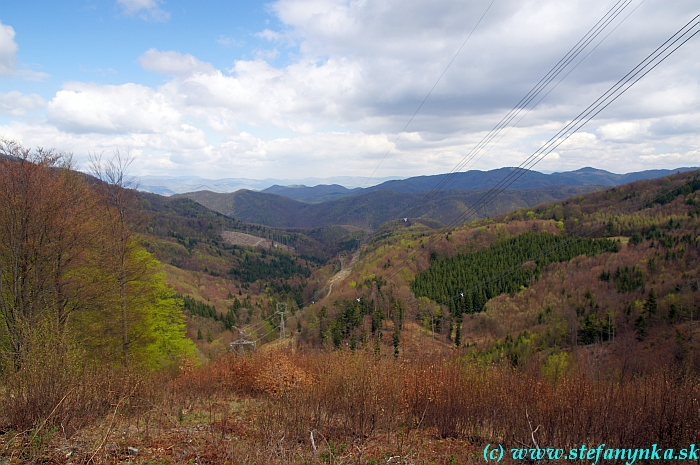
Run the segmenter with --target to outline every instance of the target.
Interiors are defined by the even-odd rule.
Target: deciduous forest
[[[700,253],[700,183],[694,171],[631,183],[448,228],[425,218],[404,218],[364,231],[345,226],[289,230],[249,224],[209,210],[191,200],[136,192],[128,176],[130,158],[118,152],[92,155],[89,175],[76,170],[70,154],[3,141],[0,153],[0,456],[6,463],[421,463],[468,464],[481,462],[486,444],[535,448],[607,444],[612,447],[686,447],[697,440],[700,358],[697,354]],[[225,231],[253,238],[249,245],[227,241]]]

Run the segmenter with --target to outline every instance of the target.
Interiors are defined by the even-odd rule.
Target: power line
[[[643,1],[638,5],[610,31],[580,60],[553,86],[530,108],[512,125],[492,144],[491,143],[478,158],[472,162],[471,166],[473,166],[508,134],[513,127],[515,127],[555,89],[589,56],[623,23],[643,4],[645,0],[641,0]],[[466,163],[459,168],[462,170],[466,168]]]
[[[588,228],[575,235],[569,236],[562,242],[545,249],[508,269],[503,271],[497,275],[493,276],[487,280],[483,280],[466,289],[462,290],[460,294],[452,296],[450,300],[455,300],[462,297],[463,294],[470,292],[490,283],[495,282],[508,275],[518,270],[525,262],[536,260],[572,243],[577,239],[592,235],[607,226],[603,223],[601,224],[593,224]],[[687,176],[681,177],[679,181],[669,186],[663,187],[657,191],[657,195],[652,198],[648,198],[641,199],[634,203],[628,208],[621,211],[621,213],[629,213],[640,210],[645,205],[649,205],[663,196],[667,193],[693,181],[696,176],[700,173],[700,169],[689,171]],[[442,304],[449,305],[444,300]]]
[[[440,191],[480,152],[486,148],[486,152],[490,149],[489,145],[498,134],[505,128],[555,79],[634,1],[632,0],[618,0],[586,33],[540,80],[501,120],[449,173],[441,179],[431,191],[424,195],[422,200],[407,211],[401,217],[410,217],[412,213],[420,209]],[[534,104],[516,123],[518,123],[533,109],[576,68],[615,30],[641,5],[641,3],[629,14],[611,31],[571,69],[563,76],[561,80]],[[415,112],[365,184],[364,188],[402,135],[423,105],[471,35],[470,34],[443,72],[438,80]],[[490,5],[475,27],[479,24],[492,5]],[[479,158],[483,157],[483,153]]]
[[[415,117],[432,93],[447,71],[471,37],[495,1],[493,0],[491,2],[469,34],[445,68],[435,83],[420,104],[402,130],[398,135],[383,157],[363,186],[363,190],[375,174],[390,152],[395,147],[399,140]]]
[[[627,91],[635,84],[669,57],[679,48],[696,35],[700,30],[698,28],[700,15],[697,15],[666,41],[643,60],[595,101],[591,104],[537,150],[489,191],[471,207],[455,219],[456,221],[473,216],[479,208],[492,200],[554,150]]]
[[[419,204],[413,207],[403,216],[407,217],[423,206],[448,184],[453,180],[457,173],[461,171],[474,157],[487,147],[500,132],[505,128],[542,92],[563,72],[570,63],[574,60],[630,5],[633,0],[620,0],[593,26],[583,36],[540,80],[470,151],[448,174],[442,178],[434,188],[426,194]],[[582,62],[594,50],[610,35],[608,34],[577,64],[550,90],[528,110],[526,114],[532,110]],[[615,29],[627,19],[629,15],[617,25]]]
[[[696,30],[699,23],[697,15],[674,34],[583,111],[522,163],[495,186],[489,189],[484,195],[442,229],[446,230],[460,223],[474,215],[482,207],[493,200],[497,196],[543,158],[554,150],[572,135],[582,128],[585,124],[602,111],[677,50],[700,31]],[[419,252],[415,251],[403,263],[388,275],[387,280],[392,278]],[[441,236],[435,235],[428,241],[429,245]]]
[[[279,313],[280,312],[275,312],[266,318],[253,325],[244,327],[239,331],[252,331],[256,330],[261,327]]]
[[[697,15],[668,39],[602,95],[585,109],[509,174],[496,185],[490,189],[470,207],[452,221],[443,230],[450,228],[475,214],[477,210],[491,201],[526,172],[578,131],[587,123],[616,100],[640,80],[664,61],[699,32],[698,28],[700,15]],[[387,275],[385,279],[391,279],[415,257],[419,251],[415,251],[396,268]],[[435,234],[428,242],[428,246],[436,241],[441,235]]]

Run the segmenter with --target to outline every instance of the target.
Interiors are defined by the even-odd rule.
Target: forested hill
[[[484,195],[485,191],[442,191],[425,203],[425,194],[402,193],[391,191],[375,191],[316,204],[305,203],[281,196],[245,190],[230,194],[220,194],[206,191],[190,193],[182,195],[216,211],[246,222],[281,228],[316,228],[334,225],[349,225],[373,231],[383,223],[405,216],[411,211],[411,217],[431,219],[447,223],[460,214]],[[564,186],[551,186],[543,188],[505,191],[493,202],[478,212],[479,217],[492,216],[521,208],[598,190],[599,186],[568,187]]]
[[[650,170],[621,174],[617,174],[595,168],[587,167],[575,171],[546,174],[531,170],[526,170],[509,188],[514,189],[532,189],[558,185],[565,186],[591,186],[595,185],[611,187],[645,179],[652,179],[670,175],[679,172],[684,172],[695,169],[686,167],[669,170]],[[493,187],[517,168],[507,167],[488,171],[473,170],[451,174],[445,174],[413,177],[403,180],[392,180],[366,189],[366,191],[389,190],[398,192],[413,193],[432,191],[436,186],[444,184],[444,189],[465,190],[485,189]]]
[[[290,186],[286,186],[274,185],[261,191],[264,193],[274,194],[309,203],[319,203],[340,198],[359,193],[363,189],[359,188],[349,189],[343,186],[336,184],[330,185],[318,185],[311,187],[303,185],[298,186],[294,185]]]
[[[310,229],[299,229],[279,228],[245,222],[212,210],[188,198],[179,196],[167,197],[155,194],[138,192],[139,205],[146,218],[144,232],[156,236],[176,241],[190,251],[199,243],[221,247],[223,243],[221,235],[223,230],[243,233],[277,242],[294,249],[295,253],[320,263],[324,262],[339,252],[348,248],[350,243],[355,244],[363,234],[355,229],[333,225]]]
[[[544,268],[552,262],[566,262],[579,255],[592,256],[605,252],[617,252],[620,247],[619,243],[609,239],[576,238],[572,240],[560,235],[544,232],[534,232],[530,231],[516,237],[503,239],[486,249],[440,260],[436,258],[431,261],[429,269],[418,274],[413,282],[412,289],[417,297],[425,296],[449,308],[452,314],[456,316],[466,313],[482,312],[487,301],[502,294],[516,292],[539,278]]]
[[[332,297],[317,303],[307,314],[307,323],[321,327],[322,332],[301,331],[309,344],[353,345],[372,348],[375,340],[389,331],[396,351],[426,331],[440,344],[469,345],[469,355],[490,362],[506,360],[517,366],[541,360],[548,369],[567,370],[574,362],[573,351],[578,351],[579,363],[596,363],[599,370],[643,372],[661,364],[700,368],[698,334],[692,335],[691,314],[700,305],[700,290],[697,285],[700,268],[700,179],[696,172],[640,181],[464,224],[448,231],[434,231],[417,222],[397,221],[386,225],[362,252],[362,258],[343,285],[334,288]]]

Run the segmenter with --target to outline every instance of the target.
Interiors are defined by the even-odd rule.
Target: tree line
[[[171,289],[167,286],[158,261],[144,249],[136,232],[140,219],[135,206],[135,193],[126,174],[130,159],[117,151],[110,157],[91,155],[91,176],[77,172],[71,154],[43,149],[28,149],[13,141],[0,140],[0,319],[0,369],[3,374],[23,369],[36,350],[79,350],[95,360],[126,365],[135,364],[155,369],[178,363],[182,357],[194,356],[194,346],[185,336],[185,319]]]
[[[572,238],[545,232],[530,231],[515,237],[500,240],[495,244],[483,250],[441,259],[432,253],[429,269],[417,274],[411,288],[417,297],[425,296],[441,304],[448,306],[453,316],[482,311],[487,301],[492,298],[505,293],[513,293],[527,286],[541,275],[542,269],[552,262],[568,261],[579,255],[594,255],[606,252],[618,252],[619,243],[609,239]]]

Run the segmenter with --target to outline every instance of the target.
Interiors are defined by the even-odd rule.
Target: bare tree
[[[25,148],[16,142],[0,139],[0,314],[4,326],[0,338],[5,353],[10,352],[16,366],[20,363],[29,337],[40,321],[49,322],[54,329],[61,332],[65,330],[69,315],[89,302],[87,296],[90,286],[80,280],[81,273],[75,273],[90,260],[94,234],[94,223],[92,219],[92,198],[82,176],[73,170],[71,154],[38,148],[34,150]]]
[[[129,350],[131,341],[129,324],[130,318],[130,297],[127,290],[129,283],[137,280],[142,276],[144,271],[135,266],[130,258],[138,246],[134,238],[134,231],[138,218],[135,210],[136,198],[134,179],[128,175],[128,170],[134,159],[130,152],[122,153],[117,149],[108,157],[104,157],[102,153],[93,153],[89,155],[91,174],[100,181],[96,186],[101,195],[101,203],[105,213],[104,217],[107,236],[105,252],[109,258],[116,277],[116,281],[119,291],[119,303],[121,311],[121,328],[122,350],[125,366],[129,361]]]

